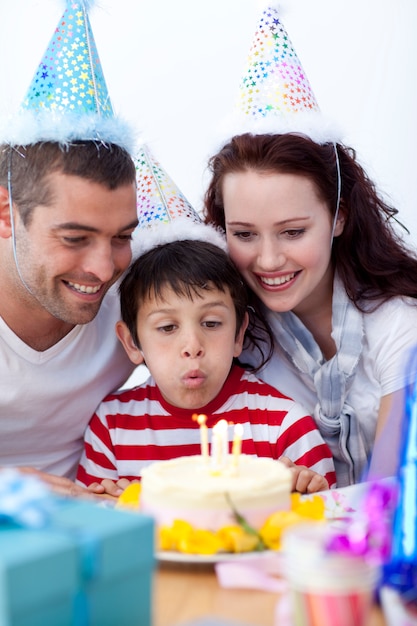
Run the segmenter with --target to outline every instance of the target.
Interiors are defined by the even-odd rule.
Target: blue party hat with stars
[[[17,115],[8,121],[7,130],[0,133],[0,141],[14,145],[26,145],[43,141],[54,141],[64,144],[79,140],[90,140],[106,143],[114,143],[130,149],[133,133],[123,121],[115,117],[106,84],[88,15],[88,11],[94,3],[90,0],[67,0],[66,7],[37,69]]]

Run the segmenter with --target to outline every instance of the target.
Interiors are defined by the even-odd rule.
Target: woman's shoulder
[[[417,299],[409,297],[397,296],[380,303],[370,302],[366,303],[364,307],[365,311],[364,320],[365,326],[373,326],[376,322],[381,322],[385,323],[389,320],[397,324],[404,322],[409,322],[415,324],[417,320]]]
[[[399,355],[417,344],[417,300],[412,298],[400,297],[394,297],[375,308],[364,314],[363,318],[364,322],[364,334],[368,348],[371,352],[375,352],[380,355],[391,355],[395,354]]]

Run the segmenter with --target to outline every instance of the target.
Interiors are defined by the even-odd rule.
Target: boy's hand
[[[310,469],[305,466],[297,465],[291,461],[288,457],[283,456],[279,460],[291,470],[293,475],[292,486],[292,490],[301,493],[314,493],[320,491],[328,490],[329,486],[325,477]]]
[[[88,486],[88,490],[98,495],[104,495],[111,496],[117,498],[119,497],[127,486],[136,481],[130,481],[127,479],[120,479],[116,481],[109,479],[103,479],[100,484],[99,482],[92,483]]]

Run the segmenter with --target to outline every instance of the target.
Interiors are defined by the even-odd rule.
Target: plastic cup
[[[327,552],[325,546],[329,531],[325,526],[312,524],[296,526],[286,532],[283,538],[284,571],[289,587],[294,626],[367,626],[374,594],[379,578],[380,568],[368,562],[361,557]]]

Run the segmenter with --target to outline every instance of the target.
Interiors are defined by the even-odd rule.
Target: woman
[[[290,134],[247,134],[236,135],[210,161],[212,176],[205,198],[205,220],[225,228],[230,254],[252,292],[254,305],[263,310],[274,334],[276,345],[273,356],[259,375],[306,406],[315,419],[334,456],[339,487],[361,481],[370,460],[375,440],[380,436],[393,406],[397,404],[407,383],[416,374],[405,370],[410,351],[417,341],[417,257],[408,250],[394,228],[396,210],[386,204],[358,162],[352,149],[332,142],[319,144],[304,135]],[[394,451],[400,420],[397,411],[395,423],[390,423],[390,446]],[[395,473],[395,466],[386,460],[384,472]],[[255,359],[255,355],[245,354],[248,361]]]

